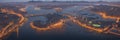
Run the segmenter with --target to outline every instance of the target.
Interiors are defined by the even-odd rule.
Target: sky
[[[0,2],[26,2],[31,0],[0,0]],[[115,1],[116,2],[120,1],[120,0],[101,0],[103,1],[107,1],[111,2]],[[82,0],[85,1],[101,1],[99,0]],[[66,0],[69,1],[83,1],[81,0]],[[56,0],[59,1],[66,1],[64,0]],[[52,0],[48,0],[46,1],[50,1]],[[36,0],[36,1],[37,1],[38,0]],[[45,0],[43,0],[43,1],[44,1]]]

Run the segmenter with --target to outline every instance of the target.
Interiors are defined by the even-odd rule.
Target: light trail
[[[95,28],[86,24],[83,23],[73,17],[69,15],[67,15],[69,18],[71,20],[75,23],[79,24],[81,27],[88,28],[88,29],[96,31],[100,33],[105,33],[112,34],[120,36],[120,33],[114,32],[112,32],[112,30],[116,30],[116,31],[120,32],[120,28],[117,28],[117,25],[115,25],[111,28],[107,27],[103,28]],[[112,18],[114,18],[113,16]],[[103,15],[103,17],[104,17],[104,16]]]
[[[120,17],[107,15],[107,13],[105,12],[92,12],[98,14],[99,15],[104,19],[115,19],[116,21],[116,25],[115,23],[116,26],[113,25],[112,28],[108,29],[109,30],[104,33],[109,33],[120,36],[120,33],[116,33],[111,31],[112,30],[118,30],[116,31],[120,32],[120,29],[115,29],[118,28],[119,28],[117,23],[119,23],[120,21]]]
[[[97,14],[102,16],[102,18],[106,19],[107,18],[116,19],[117,24],[120,20],[120,17],[110,16],[109,16],[104,12],[97,12]]]
[[[119,36],[120,36],[120,29],[119,29],[116,27],[112,27],[112,28],[105,32],[105,33],[112,34]],[[114,30],[114,31],[113,32],[113,30]],[[115,31],[117,32],[114,32]]]
[[[10,22],[7,26],[6,25],[4,29],[3,27],[0,31],[0,38],[4,37],[2,36],[5,35],[6,30],[12,25],[13,25],[13,22]]]
[[[120,17],[112,16],[107,15],[105,12],[97,12],[98,15],[102,15],[100,16],[105,19],[109,18],[112,19],[116,19],[116,23],[120,22]],[[119,24],[116,24],[116,25],[109,29],[107,29],[109,30],[105,32],[108,33],[120,36],[120,33],[113,32],[110,30],[115,30],[119,32],[120,32],[120,27],[119,29],[117,25]]]
[[[3,28],[0,30],[0,39],[4,38],[6,36],[11,33],[14,32],[16,30],[17,31],[20,25],[21,26],[26,21],[22,14],[14,12],[14,10],[11,9],[6,9],[6,8],[4,9],[3,7],[1,10],[2,13],[12,14],[12,15],[15,15],[17,16],[20,17],[20,20],[18,21],[18,23],[15,24],[16,23],[10,22],[10,24],[9,25],[6,25],[6,27],[5,28]],[[16,29],[17,29],[17,30]]]
[[[48,26],[46,27],[48,28],[40,28],[36,26],[35,27],[32,21],[30,24],[32,29],[34,29],[38,31],[44,31],[53,29],[57,29],[60,28],[58,29],[62,28],[63,25],[65,21],[61,19],[60,21],[54,24],[52,24]]]
[[[103,32],[109,28],[110,27],[102,28],[95,28],[91,26],[88,26],[88,25],[81,22],[77,20],[73,17],[69,15],[67,15],[69,18],[71,20],[75,23],[79,24],[81,27],[87,28],[91,30],[94,30],[101,33],[102,32]]]

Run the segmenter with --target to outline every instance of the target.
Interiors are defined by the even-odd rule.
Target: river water
[[[37,32],[39,31],[34,30],[30,27],[30,23],[31,21],[40,20],[41,19],[40,16],[37,16],[33,17],[29,17],[27,23],[26,21],[22,27],[20,27],[18,36],[16,36],[16,33],[12,33],[11,35],[7,37],[8,38],[4,40],[120,40],[120,37],[118,36],[112,35],[110,34],[98,33],[94,31],[89,31],[91,30],[82,27],[76,24],[71,22],[72,21],[68,21],[64,24],[62,29],[57,29],[59,30],[53,31],[49,30],[47,31],[43,31]],[[26,9],[29,15],[30,14],[42,14],[55,13],[55,10],[51,9],[46,9],[34,10],[34,6],[30,6]],[[65,13],[69,13],[73,15],[78,15],[73,13],[79,13],[78,10],[79,10],[83,7],[79,6],[71,6],[73,7],[64,8],[62,12],[64,14]],[[41,20],[45,20],[47,19],[43,19]],[[62,30],[62,33],[61,31]]]

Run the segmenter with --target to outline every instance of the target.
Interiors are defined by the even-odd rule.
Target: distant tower
[[[51,0],[54,2],[56,2],[56,0]]]
[[[28,2],[35,2],[35,0],[31,0]]]
[[[99,0],[99,2],[103,2],[103,0]]]
[[[35,0],[30,0],[33,1]]]
[[[85,0],[80,0],[83,1]]]

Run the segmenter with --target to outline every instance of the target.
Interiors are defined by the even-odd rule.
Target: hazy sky
[[[0,0],[0,2],[25,2],[30,0]],[[108,2],[116,1],[120,1],[120,0],[101,0],[104,1],[110,1]],[[99,0],[82,0],[85,1],[101,1]],[[66,0],[69,1],[82,1],[80,0]],[[65,1],[63,0],[57,0],[60,1]],[[50,1],[52,0],[48,0],[46,1]],[[37,1],[38,0],[36,0],[36,1]]]

